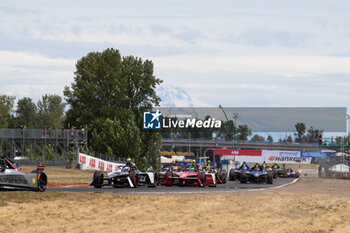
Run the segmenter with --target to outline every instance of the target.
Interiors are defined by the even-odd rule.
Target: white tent
[[[341,152],[337,152],[336,155],[337,156],[341,157],[340,156],[348,157],[349,155],[349,154]]]
[[[349,173],[349,166],[348,166],[344,164],[339,164],[332,166],[330,169],[330,171],[335,172],[339,172],[343,173],[345,172]]]

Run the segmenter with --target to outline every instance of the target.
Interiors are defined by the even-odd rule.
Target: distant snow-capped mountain
[[[166,84],[162,84],[161,86],[157,88],[157,94],[161,99],[160,107],[211,107],[210,105],[200,100],[191,97],[186,91],[181,88]]]

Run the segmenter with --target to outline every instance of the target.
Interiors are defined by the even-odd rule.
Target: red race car
[[[197,186],[204,187],[207,185],[213,187],[215,187],[217,183],[216,182],[216,178],[214,173],[206,173],[203,171],[201,171],[196,168],[188,168],[183,171],[177,172],[171,171],[167,172],[167,175],[163,184],[167,186],[177,185],[182,186]]]

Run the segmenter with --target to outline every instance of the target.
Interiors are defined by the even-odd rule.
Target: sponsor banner
[[[312,159],[311,157],[302,157],[304,158],[298,157],[294,157],[284,156],[280,157],[276,156],[268,156],[270,157],[265,157],[265,162],[268,163],[292,164],[310,164]]]
[[[299,173],[304,174],[318,174],[318,170],[314,169],[301,169],[300,168]]]
[[[253,163],[255,164],[256,162],[261,163],[263,162],[262,157],[263,156],[237,156],[236,158],[235,156],[235,161],[240,165],[244,162],[249,163]]]
[[[301,157],[301,152],[299,151],[288,151],[272,150],[262,150],[262,156],[265,157],[273,156],[280,157]]]
[[[305,157],[320,158],[327,158],[327,154],[326,152],[316,151],[301,151],[301,157]]]
[[[118,170],[119,170],[120,167],[124,165],[124,164],[119,163],[115,163],[107,161],[91,156],[81,153],[79,153],[79,160],[80,168],[83,170],[97,170],[101,171],[112,172]]]
[[[262,151],[260,150],[245,150],[227,149],[214,149],[214,154],[216,155],[220,155],[243,156],[260,156],[262,155]]]
[[[262,160],[266,162],[267,163],[276,163],[295,164],[310,164],[312,159],[312,157],[301,157],[301,152],[299,151],[289,151],[269,150],[262,150]]]

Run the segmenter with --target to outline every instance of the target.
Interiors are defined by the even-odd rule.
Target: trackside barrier
[[[107,161],[91,156],[81,153],[79,153],[79,159],[80,169],[83,170],[96,170],[101,171],[112,172],[120,169],[124,164],[120,163],[116,163]]]
[[[318,174],[318,170],[314,169],[300,169],[299,172],[301,176],[309,176],[309,175],[313,176],[317,176]]]

